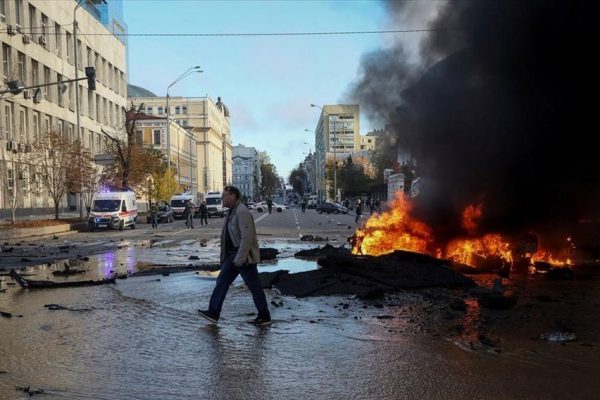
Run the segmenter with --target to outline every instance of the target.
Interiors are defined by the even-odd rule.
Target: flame
[[[372,255],[376,256],[390,253],[396,250],[404,250],[422,253],[426,253],[428,245],[432,242],[431,229],[425,224],[412,218],[410,214],[411,207],[409,198],[404,196],[404,192],[396,192],[395,198],[392,200],[390,210],[382,213],[373,214],[362,229],[357,229],[354,240],[352,254]]]
[[[478,226],[478,223],[481,218],[483,214],[483,204],[479,203],[481,204],[475,205],[470,205],[466,207],[462,214],[462,227],[470,234],[474,234]]]
[[[572,259],[568,258],[558,258],[554,256],[548,251],[542,249],[538,249],[538,250],[535,254],[531,256],[531,262],[532,264],[539,261],[548,263],[552,265],[558,266],[567,265],[573,265]]]
[[[513,249],[511,243],[499,233],[489,233],[480,237],[458,238],[449,242],[445,248],[433,248],[434,241],[432,229],[424,223],[411,217],[411,205],[409,197],[405,197],[403,192],[396,192],[388,211],[381,213],[375,213],[368,219],[363,228],[357,229],[352,241],[352,254],[356,254],[379,256],[399,250],[409,251],[426,254],[439,258],[446,258],[457,262],[475,267],[482,266],[488,261],[500,261],[504,263],[513,263]],[[483,203],[475,205],[469,205],[462,211],[462,227],[472,235],[477,229],[483,214]],[[554,257],[549,251],[539,249],[534,255],[526,254],[533,266],[536,261],[542,261],[555,265],[573,265],[571,259]]]
[[[474,265],[474,255],[484,258],[495,256],[507,262],[512,262],[513,258],[510,244],[499,234],[487,234],[481,238],[465,239],[457,239],[450,242],[447,247],[446,252],[446,257],[460,263],[470,265]]]

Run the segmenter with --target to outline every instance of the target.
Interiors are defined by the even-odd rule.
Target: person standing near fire
[[[207,221],[208,215],[208,210],[205,201],[202,201],[201,205],[200,206],[200,221],[201,225],[205,225],[204,224],[208,225],[208,219]]]
[[[216,323],[219,319],[224,301],[229,288],[239,274],[243,277],[244,282],[252,294],[253,300],[259,315],[251,322],[255,325],[260,326],[271,324],[271,318],[265,294],[259,279],[257,269],[257,264],[260,260],[260,250],[258,245],[255,225],[253,217],[247,208],[241,201],[241,192],[235,186],[225,186],[222,196],[223,206],[228,207],[229,211],[221,233],[221,251],[220,255],[221,267],[207,310],[198,310],[201,316],[210,321]]]
[[[356,201],[355,212],[356,216],[355,217],[355,221],[356,225],[359,225],[363,212],[363,204],[361,199],[359,197]]]

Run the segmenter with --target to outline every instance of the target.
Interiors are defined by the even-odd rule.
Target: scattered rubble
[[[294,254],[295,257],[300,258],[313,258],[329,256],[342,255],[350,255],[350,250],[344,247],[343,245],[339,247],[335,247],[327,243],[324,247],[305,250],[302,250]]]
[[[324,238],[319,236],[310,235],[310,234],[308,235],[303,235],[300,240],[303,241],[311,241],[315,242],[328,241],[328,238]]]

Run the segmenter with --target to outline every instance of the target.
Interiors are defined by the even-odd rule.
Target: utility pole
[[[74,57],[75,79],[74,85],[75,89],[76,109],[76,115],[77,133],[76,137],[79,138],[81,145],[83,142],[81,129],[80,112],[80,106],[78,78],[78,59],[77,36],[78,24],[77,26],[76,14],[77,10],[81,5],[83,0],[79,0],[76,5],[74,9],[73,18],[73,51]],[[82,189],[80,186],[79,201],[80,218],[83,219],[83,197],[81,193]],[[80,175],[82,172],[80,170]]]

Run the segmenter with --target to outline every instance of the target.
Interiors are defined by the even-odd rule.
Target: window
[[[175,112],[176,114],[180,114],[181,112],[181,108],[180,106],[176,106],[175,108]]]
[[[153,144],[156,145],[160,145],[161,141],[161,131],[159,130],[154,130],[153,133]]]
[[[48,18],[45,14],[41,14],[41,34],[45,37],[47,38],[49,26],[49,22]]]
[[[22,107],[19,113],[19,129],[20,141],[22,142],[26,142],[27,135],[26,124],[26,113],[25,111]]]
[[[37,142],[37,141],[40,136],[39,118],[39,114],[35,112],[34,111],[32,118],[32,132],[33,138],[32,138],[34,143]]]
[[[15,189],[14,188],[14,174],[12,169],[7,169],[8,186],[9,190]]]
[[[23,24],[23,7],[22,0],[14,0],[15,8],[15,23],[19,31]]]
[[[152,106],[148,106],[147,109],[147,114],[153,114],[153,108]]]
[[[66,43],[67,55],[66,53],[67,58],[67,62],[72,63],[72,49],[73,51],[72,44],[73,46],[72,40],[72,36],[71,34],[67,32],[66,35]]]
[[[2,56],[3,72],[3,76],[5,79],[9,79],[11,75],[11,49],[8,45],[4,44],[2,44]]]
[[[54,31],[55,35],[55,53],[59,58],[62,57],[62,45],[61,28],[59,24],[55,22],[55,27]]]
[[[44,67],[44,84],[46,84],[50,83],[50,70],[48,67]],[[49,86],[45,86],[41,89],[43,90],[44,97],[46,100],[50,100],[49,97],[49,89],[48,91]]]
[[[0,0],[0,22],[5,22],[6,12],[6,0]]]
[[[87,65],[85,66],[93,66],[93,57],[94,59],[93,50],[89,47],[87,47]]]
[[[93,116],[93,113],[95,109],[93,106],[94,95],[94,91],[88,89],[88,113],[87,113],[90,118],[95,118],[95,116]]]
[[[31,84],[34,85],[38,85],[39,81],[39,75],[38,77],[39,71],[39,66],[38,62],[32,59],[31,64]]]
[[[45,117],[44,122],[44,133],[47,134],[50,132],[50,117]]]
[[[183,106],[182,108],[182,112],[183,114],[187,114],[187,106]]]
[[[101,103],[100,97],[97,93],[95,99],[96,99],[95,108],[95,117],[96,121],[100,121],[101,117],[101,109],[100,111]]]
[[[37,26],[36,17],[36,11],[35,7],[30,4],[29,7],[29,31],[33,33]]]
[[[57,82],[59,82],[57,86],[57,100],[58,104],[60,107],[64,107],[63,100],[63,88],[66,84],[62,84],[63,79],[62,75],[58,74],[57,75]]]
[[[136,130],[136,137],[135,139],[137,144],[143,144],[143,131],[141,130]]]
[[[158,114],[163,114],[163,108],[164,107],[160,106],[158,108]]]
[[[22,52],[17,52],[17,76],[20,81],[24,83],[25,81],[25,56]]]
[[[5,106],[4,121],[4,130],[6,133],[6,139],[8,140],[12,140],[13,138],[13,134],[12,125],[13,127],[12,118],[12,114],[13,116],[12,109],[13,106],[11,102],[11,104]]]
[[[80,69],[82,69],[82,61],[84,57],[83,51],[82,48],[82,44],[80,40],[77,40],[77,56],[78,54],[77,61],[78,65],[76,66]]]

